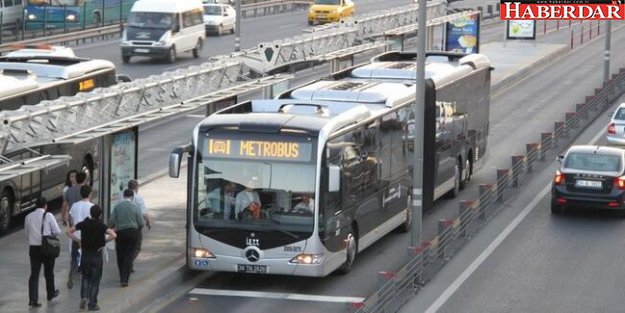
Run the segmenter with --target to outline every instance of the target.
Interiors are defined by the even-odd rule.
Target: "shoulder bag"
[[[44,212],[41,229],[42,240],[41,251],[44,256],[48,257],[52,257],[57,258],[60,254],[60,245],[61,245],[60,241],[56,236],[51,233],[50,235],[43,235],[44,224],[47,213],[48,212]]]

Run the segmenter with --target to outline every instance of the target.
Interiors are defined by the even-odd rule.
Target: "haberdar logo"
[[[625,0],[521,0],[501,0],[500,5],[500,16],[502,20],[625,20]]]

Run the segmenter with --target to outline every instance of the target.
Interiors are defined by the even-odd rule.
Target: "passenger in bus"
[[[236,188],[235,184],[231,182],[228,182],[224,187],[224,220],[228,220],[232,218],[232,214],[234,211],[236,203],[236,198],[235,194]]]
[[[292,209],[291,212],[300,213],[312,214],[314,211],[314,198],[309,194],[305,194],[301,196],[301,198],[300,202],[295,205]]]
[[[235,213],[238,219],[243,219],[246,217],[250,217],[257,220],[260,216],[261,203],[259,194],[254,189],[256,185],[256,179],[251,179],[245,187],[245,189],[238,193],[235,199]]]
[[[221,193],[222,188],[220,187],[215,188],[209,192],[206,197],[206,205],[208,205],[207,212],[212,212],[223,213],[223,219],[226,220],[233,218],[232,213],[234,212],[235,204],[235,193],[236,187],[234,183],[228,182],[223,186],[224,194]]]

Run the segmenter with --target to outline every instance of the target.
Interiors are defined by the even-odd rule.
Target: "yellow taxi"
[[[337,22],[345,18],[353,15],[354,13],[355,6],[352,0],[315,0],[313,4],[310,7],[308,13],[308,24],[312,25],[316,23],[320,23]]]

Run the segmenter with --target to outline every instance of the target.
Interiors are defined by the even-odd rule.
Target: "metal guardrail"
[[[18,42],[14,42],[0,45],[0,53],[10,52],[16,44],[40,44],[44,43],[51,44],[62,44],[73,41],[78,41],[96,37],[102,37],[120,33],[122,29],[121,29],[120,25],[111,25],[109,26],[101,27],[54,35],[45,37],[26,40]]]
[[[573,141],[577,135],[583,131],[585,125],[589,124],[604,112],[625,93],[625,68],[621,68],[604,87],[595,89],[593,96],[587,96],[584,102],[576,104],[576,111],[566,112],[564,120],[555,122],[553,131],[541,133],[540,141],[525,144],[526,155],[511,155],[511,168],[496,169],[496,182],[491,184],[480,184],[477,200],[460,200],[458,214],[455,218],[439,220],[437,236],[431,240],[422,242],[421,246],[408,248],[408,262],[400,270],[379,272],[378,277],[381,281],[381,287],[363,302],[350,304],[353,311],[363,313],[395,312],[420,291],[426,283],[453,255],[468,239],[474,233],[505,208],[504,202],[506,195],[514,193],[520,188],[523,181],[523,174],[530,174],[548,165],[552,159],[546,156],[551,152],[559,154],[562,149]]]
[[[410,4],[398,8],[394,8],[371,14],[367,14],[339,22],[331,23],[311,28],[302,35],[282,40],[278,40],[259,44],[257,50],[251,50],[241,55],[248,66],[259,72],[265,72],[277,67],[299,60],[307,60],[324,54],[354,46],[360,44],[389,30],[412,24],[416,20],[418,4]],[[432,18],[445,16],[447,12],[447,2],[443,0],[428,1],[427,8],[427,17]]]

